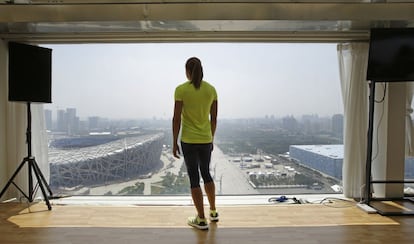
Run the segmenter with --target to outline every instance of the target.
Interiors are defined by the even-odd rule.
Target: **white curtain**
[[[26,144],[26,138],[25,134],[26,130],[26,114],[25,105],[21,103],[8,102],[7,96],[5,100],[6,106],[6,115],[5,113],[6,121],[6,149],[7,147],[6,161],[8,169],[7,172],[7,180],[11,178],[13,174],[22,161],[27,155]],[[14,181],[19,187],[27,193],[28,179],[27,167],[23,167],[22,169],[16,177]],[[12,184],[8,188],[9,192],[8,196],[11,198],[18,198],[23,197]]]
[[[405,151],[407,156],[413,157],[414,155],[414,141],[413,143],[414,137],[414,133],[412,116],[411,116],[413,112],[412,104],[414,93],[414,82],[407,82],[406,99],[406,144],[405,142],[406,149]]]
[[[46,123],[44,117],[44,111],[43,104],[31,104],[32,118],[32,153],[35,158],[37,163],[41,170],[43,175],[48,183],[49,181],[50,169],[48,161],[48,136],[46,128]]]
[[[343,189],[345,197],[354,198],[360,198],[363,194],[363,189],[365,182],[366,152],[367,144],[368,118],[368,83],[366,79],[366,73],[368,58],[368,43],[348,43],[344,44],[338,44],[338,52],[341,86],[344,109],[344,148],[343,171]]]

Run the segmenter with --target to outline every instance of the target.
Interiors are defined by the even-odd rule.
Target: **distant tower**
[[[341,114],[334,114],[332,118],[332,132],[337,136],[341,138],[343,138],[343,115]]]
[[[57,112],[57,131],[62,132],[66,132],[67,130],[67,123],[65,110],[59,109]]]
[[[99,122],[100,118],[97,116],[93,116],[88,118],[89,126],[89,131],[97,131],[99,128]]]
[[[52,110],[46,109],[44,110],[45,124],[47,130],[52,130]]]
[[[292,116],[287,116],[282,119],[282,127],[287,130],[292,132],[298,130],[298,123],[296,119]]]
[[[67,128],[67,132],[70,136],[71,135],[77,134],[79,126],[79,120],[76,115],[76,108],[67,108],[66,111]]]
[[[321,129],[321,120],[320,120],[318,115],[316,114],[312,114],[310,115],[303,115],[302,118],[302,127],[304,132],[309,133],[316,133],[320,131]]]

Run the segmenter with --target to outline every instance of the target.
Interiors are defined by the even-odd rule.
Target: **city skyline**
[[[52,110],[44,109],[46,129],[52,132],[64,132],[69,136],[86,135],[92,133],[103,133],[116,134],[120,131],[126,130],[135,131],[139,128],[144,129],[155,128],[170,131],[171,121],[164,119],[145,119],[141,120],[137,119],[111,119],[94,116],[85,119],[81,119],[77,116],[77,112],[76,108],[67,108],[66,110],[62,109],[56,112],[57,118],[52,119]],[[303,115],[297,118],[291,115],[278,118],[271,116],[266,116],[258,118],[226,119],[219,119],[218,132],[222,127],[224,131],[229,130],[228,126],[232,127],[238,123],[237,127],[244,126],[260,128],[279,128],[290,132],[299,131],[309,133],[324,133],[329,132],[342,138],[343,130],[343,114],[338,114],[328,117],[320,117],[316,114],[311,115]]]
[[[317,114],[324,116],[331,116],[343,112],[336,49],[336,44],[238,43],[192,43],[148,44],[96,44],[46,45],[53,50],[52,67],[52,104],[46,104],[45,108],[55,111],[61,108],[78,108],[80,118],[95,116],[113,119],[147,119],[152,118],[171,119],[173,110],[173,95],[175,87],[185,81],[184,64],[187,58],[197,55],[202,61],[206,80],[216,87],[219,99],[219,118],[251,118],[267,116],[281,117],[286,115]]]
[[[315,117],[320,118],[332,118],[338,115],[342,115],[343,117],[343,113],[338,113],[330,115],[327,115],[323,116],[316,113],[312,113],[314,114],[296,114],[298,115],[287,114],[279,116],[277,116],[270,114],[264,114],[260,116],[254,117],[227,118],[220,118],[224,120],[257,119],[281,119],[289,117],[293,117],[296,119]],[[81,121],[85,121],[91,118],[98,118],[108,120],[164,120],[169,120],[172,118],[163,118],[154,116],[150,118],[110,118],[101,116],[91,115],[84,117],[75,116]],[[56,115],[60,112],[68,112],[68,110],[76,110],[78,113],[78,109],[73,107],[53,109],[52,110],[49,106],[48,108],[44,108],[44,112],[45,111],[51,112],[51,119],[56,122],[58,120]]]

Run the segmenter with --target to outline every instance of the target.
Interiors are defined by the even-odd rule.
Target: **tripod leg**
[[[27,160],[23,160],[12,176],[9,180],[6,185],[3,189],[0,194],[0,198],[1,198],[10,185],[11,184],[13,183],[14,179],[17,175],[21,169],[24,165],[26,161]],[[26,194],[24,194],[24,192],[20,191],[22,190],[18,188],[19,191],[24,195],[25,195],[26,198],[28,198]]]
[[[40,175],[41,174],[39,170],[40,169],[35,166],[36,163],[34,160],[34,159],[29,162],[33,165],[33,169],[38,182],[39,186],[40,187],[45,201],[47,206],[48,206],[48,210],[51,210],[52,208],[50,203],[49,198],[46,193],[45,186],[44,188],[44,183],[41,178]]]
[[[45,179],[40,170],[40,169],[36,163],[34,157],[32,157],[31,142],[31,115],[30,102],[27,102],[27,122],[26,139],[28,152],[28,156],[25,158],[6,185],[4,189],[0,192],[0,198],[2,197],[8,187],[13,183],[24,196],[31,202],[33,201],[33,197],[35,193],[33,189],[32,169],[33,170],[37,179],[39,185],[41,189],[45,200],[49,210],[51,210],[51,206],[48,198],[46,194],[45,186],[46,184],[48,191],[52,194],[51,190],[47,184]],[[23,166],[25,162],[28,162],[29,182],[29,195],[26,195],[13,181],[16,176]]]
[[[44,184],[44,185],[48,191],[50,196],[53,196],[53,194],[46,180],[37,163],[34,158],[33,161],[33,165],[36,170],[38,173],[41,179]]]
[[[29,199],[28,197],[29,202],[33,202],[34,200],[33,195],[34,197],[33,181],[33,177],[32,173],[33,167],[31,162],[31,158],[28,157],[27,160],[29,161],[28,166],[28,193]]]

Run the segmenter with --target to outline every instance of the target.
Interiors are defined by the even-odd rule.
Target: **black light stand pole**
[[[45,193],[47,188],[51,198],[53,194],[50,188],[47,183],[45,178],[36,162],[34,156],[32,156],[31,140],[31,111],[30,102],[27,102],[27,126],[26,137],[28,156],[23,159],[23,160],[6,185],[3,189],[0,194],[0,199],[11,184],[13,184],[20,191],[29,202],[33,202],[37,189],[37,187],[40,187],[45,201],[48,207],[48,211],[52,209],[49,200],[49,196]],[[23,190],[15,184],[13,180],[17,175],[26,162],[28,163],[28,189],[29,193],[25,194]],[[37,181],[36,187],[33,187],[33,179],[32,170],[36,177]]]
[[[370,202],[372,197],[371,194],[371,185],[372,157],[372,152],[373,130],[374,113],[375,97],[375,81],[371,81],[369,85],[370,89],[369,100],[369,119],[367,145],[366,169],[365,190],[365,196],[364,203],[368,205],[369,205]]]
[[[28,167],[28,174],[29,194],[29,202],[31,202],[35,199],[33,199],[34,196],[33,191],[34,193],[33,186],[33,180],[32,169],[32,165],[30,162],[35,160],[33,156],[32,157],[31,138],[31,106],[29,101],[27,104],[27,122],[26,139],[28,156],[24,159],[27,160],[29,162]]]

